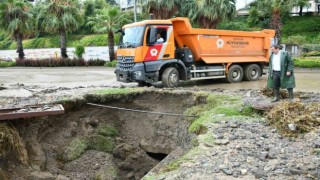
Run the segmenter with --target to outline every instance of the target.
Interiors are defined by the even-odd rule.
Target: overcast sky
[[[253,1],[254,0],[237,0],[236,3],[236,9],[239,9],[244,7],[246,2],[249,3]]]

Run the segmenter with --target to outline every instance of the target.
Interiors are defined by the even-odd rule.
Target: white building
[[[132,10],[133,12],[134,8],[134,0],[119,0],[119,4],[122,11]],[[142,11],[140,4],[141,3],[136,2],[136,6],[138,14],[139,13],[143,12]]]
[[[319,13],[320,11],[320,0],[314,1],[316,0],[309,0],[308,5],[304,7],[303,6],[302,12],[305,13],[311,12],[312,13]],[[299,11],[300,11],[300,7],[298,6],[297,6],[293,8],[291,12],[294,15],[298,15]]]

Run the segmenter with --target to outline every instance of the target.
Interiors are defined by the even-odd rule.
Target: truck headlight
[[[134,73],[134,77],[136,77],[136,78],[141,76],[142,74],[142,72],[140,71],[135,71]]]

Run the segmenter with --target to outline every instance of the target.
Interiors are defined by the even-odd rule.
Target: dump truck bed
[[[186,46],[191,49],[195,58],[195,61],[203,61],[207,64],[233,63],[254,62],[268,62],[270,52],[269,51],[272,39],[275,33],[274,30],[265,30],[253,32],[237,31],[224,30],[208,29],[204,29],[192,28],[190,23],[187,18],[172,18],[171,21],[173,25],[174,33],[177,45],[180,47]]]

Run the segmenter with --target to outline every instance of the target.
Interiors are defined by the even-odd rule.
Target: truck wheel
[[[255,64],[251,64],[247,66],[246,66],[244,70],[244,80],[250,81],[254,81],[259,79],[261,76],[261,69],[259,65]]]
[[[241,82],[243,78],[243,70],[241,66],[237,65],[233,65],[229,68],[228,73],[226,79],[229,83],[234,83]]]
[[[177,69],[172,67],[170,67],[165,69],[162,75],[162,83],[164,87],[168,87],[170,88],[177,87],[179,84],[179,73]]]

